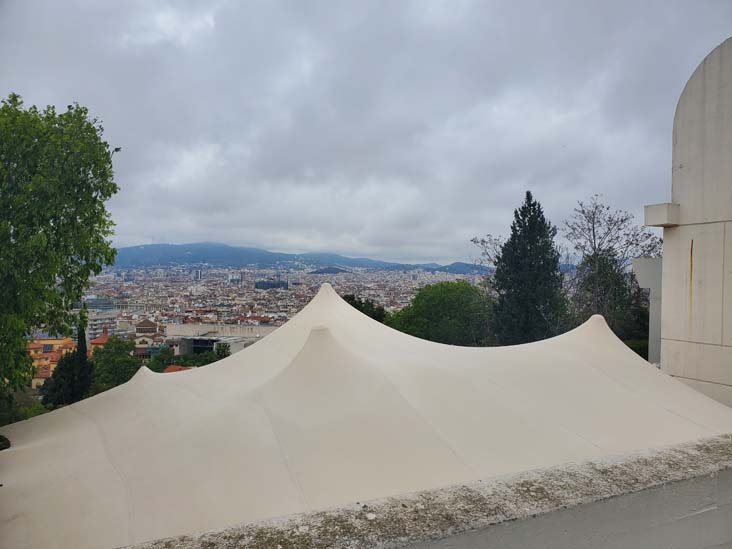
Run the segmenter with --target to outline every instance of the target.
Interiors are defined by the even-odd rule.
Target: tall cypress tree
[[[82,311],[80,323],[78,327],[77,346],[76,350],[61,357],[50,379],[45,382],[41,390],[43,397],[43,404],[54,407],[68,405],[83,399],[89,392],[92,380],[92,366],[87,357],[87,349],[84,325],[85,321],[85,311]]]
[[[567,308],[566,299],[562,286],[562,277],[559,266],[560,254],[554,242],[557,230],[545,217],[541,206],[527,190],[524,203],[514,213],[514,220],[511,226],[511,235],[501,248],[495,263],[496,270],[492,283],[498,297],[493,313],[493,330],[499,344],[504,345],[524,343],[544,339],[558,334],[563,329]]]
[[[72,392],[73,403],[81,400],[87,396],[90,390],[92,382],[93,368],[91,363],[88,359],[85,329],[84,325],[86,321],[85,308],[81,322],[78,328],[78,340],[77,340],[75,376]]]

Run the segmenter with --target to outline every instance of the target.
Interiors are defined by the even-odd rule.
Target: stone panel
[[[663,340],[662,345],[662,370],[671,375],[724,384],[732,386],[732,347],[726,347],[669,340]]]
[[[724,249],[723,286],[723,344],[732,348],[732,223],[725,223]]]
[[[720,223],[678,227],[664,230],[663,298],[662,338],[721,345],[722,340],[722,309],[723,305],[720,293],[722,285],[724,246],[724,224]]]

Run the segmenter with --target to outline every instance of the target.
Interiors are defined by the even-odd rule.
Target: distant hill
[[[434,263],[422,264],[418,265],[383,261],[365,258],[353,258],[327,253],[315,253],[293,254],[273,252],[258,248],[229,246],[224,244],[203,242],[188,244],[153,244],[118,248],[115,265],[122,268],[205,264],[221,267],[255,266],[261,268],[296,268],[337,269],[344,271],[355,268],[361,268],[373,270],[413,270],[420,269],[460,274],[485,274],[489,272],[485,267],[459,262],[444,266]],[[336,274],[329,271],[321,274]]]
[[[479,275],[492,274],[493,270],[481,265],[473,264],[462,262],[456,262],[449,265],[441,266],[433,269],[434,271],[465,275],[470,274],[475,274]]]
[[[239,247],[232,247],[221,243],[198,243],[177,245],[173,244],[152,244],[121,248],[117,249],[116,265],[120,267],[136,267],[182,265],[205,264],[234,267],[245,265],[273,266],[281,262],[287,262],[292,260],[291,255],[277,253],[255,248]]]
[[[309,272],[309,274],[319,275],[347,273],[351,271],[335,267],[330,266],[322,268]]]

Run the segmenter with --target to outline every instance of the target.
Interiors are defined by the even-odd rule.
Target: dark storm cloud
[[[119,2],[6,0],[0,3],[0,92],[18,91],[28,103],[64,105],[78,100],[103,120],[109,142],[124,149],[114,160],[121,191],[111,204],[119,245],[161,241],[181,242],[211,240],[294,251],[324,250],[389,259],[465,260],[474,255],[468,238],[485,232],[506,234],[511,215],[526,189],[534,191],[556,224],[568,215],[576,201],[599,191],[613,204],[640,215],[643,204],[669,199],[671,126],[675,103],[694,67],[732,30],[732,5],[729,1],[585,2],[416,1],[412,2]]]

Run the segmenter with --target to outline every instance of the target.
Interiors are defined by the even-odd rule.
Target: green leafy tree
[[[600,253],[584,257],[577,268],[572,299],[572,313],[577,324],[583,322],[594,314],[601,314],[615,334],[622,339],[648,339],[648,295],[639,287],[633,272],[623,267],[619,259],[610,252]]]
[[[157,372],[162,372],[166,367],[176,363],[176,357],[172,348],[166,345],[161,348],[151,359],[146,366],[151,370]]]
[[[387,317],[387,313],[383,306],[382,306],[368,298],[363,299],[351,294],[343,295],[343,299],[359,311],[373,319],[383,323]]]
[[[24,420],[29,419],[38,415],[42,415],[50,410],[37,400],[33,400],[32,402],[26,405],[22,405],[18,407],[18,415],[17,420],[20,421]]]
[[[103,129],[97,118],[90,118],[86,108],[74,103],[61,114],[50,106],[42,110],[24,107],[20,96],[12,93],[0,106],[0,247],[0,380],[0,397],[6,398],[13,390],[27,385],[32,377],[32,365],[27,353],[25,337],[35,328],[42,327],[52,333],[69,333],[74,322],[73,303],[79,302],[90,275],[99,273],[103,266],[113,263],[114,251],[109,240],[113,224],[104,203],[119,189],[113,180],[112,159],[113,149],[102,139]]]
[[[498,296],[493,312],[492,325],[498,343],[502,345],[518,344],[540,340],[556,335],[562,331],[565,326],[567,307],[559,264],[560,254],[554,242],[557,230],[545,217],[540,203],[527,191],[523,205],[515,211],[510,236],[498,249],[495,259],[495,273],[490,284]]]
[[[223,342],[219,342],[221,343],[216,344],[215,350],[215,354],[218,361],[231,355],[231,351],[229,343]]]
[[[176,356],[175,364],[183,366],[196,367],[204,366],[219,360],[219,359],[216,353],[212,351],[207,352]]]
[[[75,351],[65,354],[59,361],[50,379],[45,382],[41,390],[44,406],[57,407],[71,404],[79,401],[86,397],[91,387],[92,375],[92,365],[88,359],[87,355],[86,336],[82,321],[78,328],[77,347]]]
[[[488,325],[491,307],[491,300],[485,292],[465,281],[443,282],[426,286],[418,291],[408,306],[388,317],[385,322],[390,327],[420,338],[442,343],[465,346],[478,346],[486,344],[488,335]]]
[[[103,348],[97,349],[94,353],[94,372],[91,393],[96,394],[131,380],[142,364],[140,360],[132,355],[134,348],[133,342],[114,336],[109,338]]]
[[[28,419],[32,417],[46,413],[50,410],[42,404],[27,388],[15,392],[12,399],[4,399],[0,400],[0,426]]]

